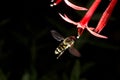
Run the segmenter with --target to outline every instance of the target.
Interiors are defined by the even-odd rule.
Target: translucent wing
[[[80,57],[80,52],[75,48],[71,46],[69,49],[68,49],[71,54],[77,57]]]
[[[60,41],[64,40],[64,37],[57,32],[58,31],[52,30],[51,29],[51,33],[54,39],[58,40],[56,41]]]

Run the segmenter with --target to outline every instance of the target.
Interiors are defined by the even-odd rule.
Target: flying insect
[[[58,56],[57,59],[63,54],[66,49],[68,49],[69,52],[73,55],[77,57],[80,57],[80,55],[79,51],[75,48],[73,47],[76,39],[75,36],[70,36],[65,38],[60,34],[56,31],[55,30],[51,30],[51,35],[52,33],[53,38],[62,43],[58,44],[60,45],[55,49],[55,54],[59,55]]]

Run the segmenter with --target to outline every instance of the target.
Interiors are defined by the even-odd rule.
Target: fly
[[[79,51],[75,48],[73,46],[74,44],[76,39],[75,36],[70,36],[65,38],[56,31],[55,30],[51,30],[51,33],[54,39],[56,39],[56,40],[61,42],[57,48],[55,50],[55,54],[59,54],[58,55],[57,59],[63,54],[66,49],[68,49],[69,52],[73,55],[77,57],[80,57],[80,55]]]

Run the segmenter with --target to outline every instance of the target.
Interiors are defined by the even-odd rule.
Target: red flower
[[[69,18],[64,14],[64,17],[63,15],[59,13],[59,14],[62,18],[63,19],[68,22],[72,24],[77,26],[78,30],[78,39],[82,33],[83,32],[85,28],[93,35],[100,38],[104,38],[107,39],[107,37],[99,34],[100,32],[105,26],[106,25],[109,18],[113,10],[113,9],[115,6],[117,2],[117,0],[112,0],[103,14],[96,28],[88,27],[88,23],[90,20],[93,14],[97,8],[101,1],[102,0],[95,0],[94,2],[85,15],[82,19],[83,20],[78,21],[80,22],[75,22]],[[79,10],[78,7],[77,5],[77,7],[73,4],[71,4],[68,0],[64,0],[66,4],[73,8],[73,9],[78,10]],[[85,10],[84,8],[83,10]]]

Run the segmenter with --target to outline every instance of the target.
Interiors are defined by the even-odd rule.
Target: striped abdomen
[[[68,45],[67,45],[62,42],[56,49],[55,52],[55,54],[59,54],[64,52],[68,47]]]

